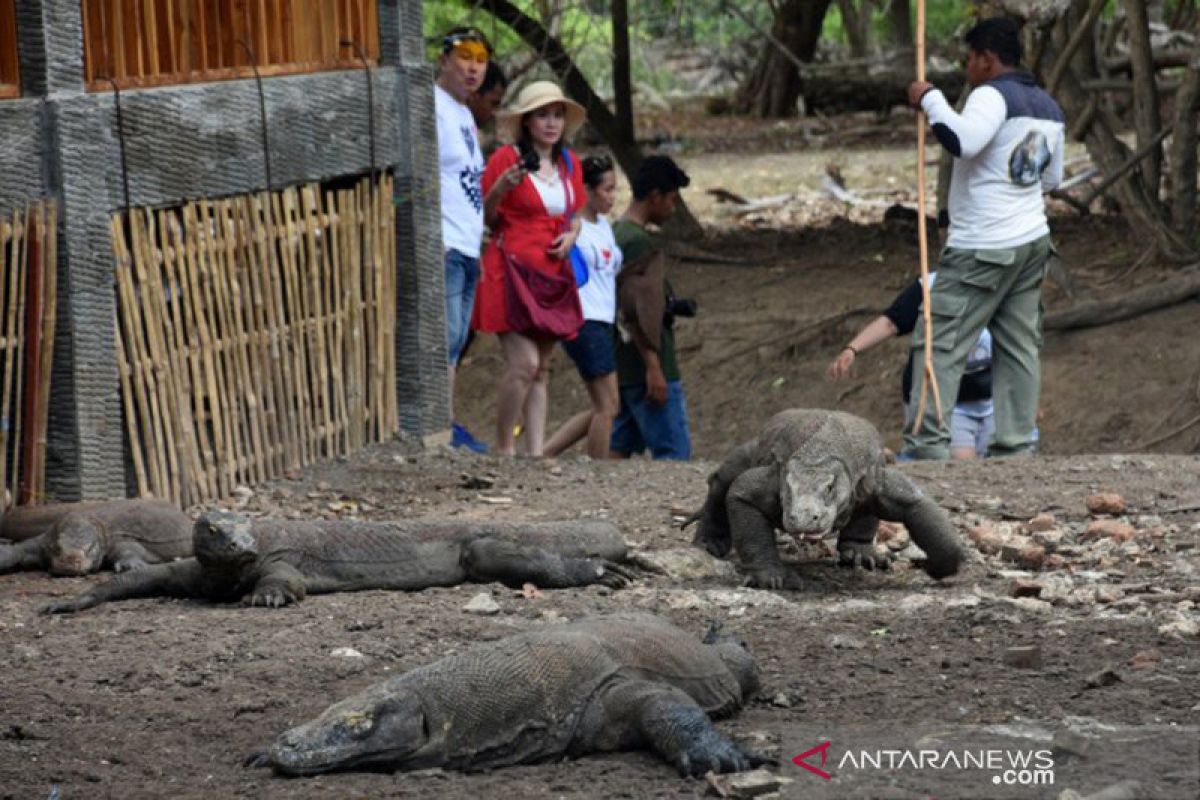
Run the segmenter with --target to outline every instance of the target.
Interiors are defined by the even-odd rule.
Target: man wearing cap
[[[483,232],[483,200],[481,184],[484,162],[475,121],[467,102],[482,83],[491,55],[491,47],[482,33],[472,28],[460,27],[451,30],[443,38],[438,64],[439,71],[434,90],[438,138],[442,232],[444,253],[447,342],[449,366],[450,403],[453,413],[456,366],[466,341],[479,275],[479,261]],[[451,445],[465,448],[484,453],[487,448],[458,423],[453,421]]]

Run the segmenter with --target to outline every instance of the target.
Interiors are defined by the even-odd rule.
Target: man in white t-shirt
[[[479,260],[484,226],[481,180],[485,164],[474,118],[467,102],[481,84],[493,51],[484,34],[473,28],[459,27],[448,32],[443,39],[438,63],[439,71],[434,92],[438,137],[442,231],[444,254],[447,337],[451,407],[453,411],[456,367],[467,337],[479,274]],[[456,422],[452,422],[452,445],[484,453],[487,447]]]
[[[965,67],[971,92],[960,114],[932,84],[913,81],[908,90],[910,103],[923,109],[940,144],[955,157],[949,199],[950,230],[938,265],[939,280],[930,292],[933,323],[933,363],[943,404],[955,396],[970,350],[986,325],[994,340],[992,368],[995,430],[989,455],[1032,453],[1040,388],[1041,286],[1052,249],[1042,193],[1058,186],[1063,172],[1064,118],[1061,108],[1020,66],[1022,47],[1017,23],[1003,18],[989,18],[978,23],[964,36],[968,49]],[[914,458],[948,458],[950,446],[949,418],[939,421],[931,399],[917,433],[906,424],[903,455]],[[918,392],[924,364],[914,358],[913,391]],[[913,345],[918,352],[924,348],[924,329],[918,326]]]

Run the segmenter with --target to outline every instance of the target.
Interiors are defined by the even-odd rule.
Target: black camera
[[[523,151],[521,155],[520,162],[523,169],[530,173],[537,172],[540,166],[540,158],[537,152],[531,148]]]
[[[696,316],[698,307],[697,301],[689,298],[678,298],[673,295],[669,294],[666,298],[663,325],[669,328],[673,326],[676,317],[692,318]]]

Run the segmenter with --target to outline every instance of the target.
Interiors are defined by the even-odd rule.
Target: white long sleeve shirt
[[[1064,115],[1055,101],[1037,85],[1028,72],[1013,70],[973,89],[961,114],[957,113],[939,90],[928,91],[920,101],[938,141],[955,157],[948,203],[950,226],[947,245],[965,249],[1002,249],[1020,246],[1049,233],[1042,193],[1056,187],[1062,180],[1065,130]]]

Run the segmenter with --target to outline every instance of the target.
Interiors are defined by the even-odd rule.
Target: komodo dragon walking
[[[886,465],[878,431],[865,420],[841,411],[794,409],[781,412],[769,420],[758,437],[735,448],[710,478],[705,505],[683,524],[700,521],[693,543],[722,559],[735,547],[748,585],[764,588],[800,588],[799,577],[780,560],[775,541],[776,528],[798,537],[820,537],[836,531],[840,563],[887,569],[890,557],[875,555],[874,541],[879,519],[903,522],[914,541],[926,554],[925,571],[937,580],[956,573],[963,556],[952,523],[943,510],[900,471]]]
[[[615,563],[626,558],[626,545],[615,523],[601,521],[523,523],[399,521],[395,522],[307,521],[249,518],[232,512],[209,512],[195,522],[193,546],[196,557],[120,575],[72,599],[53,603],[42,609],[47,613],[79,611],[112,600],[161,595],[229,602],[241,599],[248,605],[282,606],[301,601],[305,595],[371,589],[416,590],[471,581],[499,581],[518,587],[527,582],[551,589],[598,584],[620,589],[631,579],[631,574]]]
[[[299,776],[346,770],[412,770],[435,767],[473,771],[609,751],[651,748],[685,775],[746,770],[770,761],[733,743],[716,729],[709,718],[735,713],[758,689],[758,675],[752,656],[740,639],[712,633],[703,641],[646,612],[601,616],[515,635],[444,658],[372,686],[330,707],[315,719],[282,733],[266,751],[250,755],[246,766],[271,767],[279,774]]]
[[[0,545],[0,573],[21,570],[45,569],[55,575],[74,576],[90,573],[108,567],[121,572],[192,556],[192,520],[175,506],[163,501],[151,499],[122,499],[117,500],[20,507],[9,511],[0,522],[0,535],[16,542]]]

